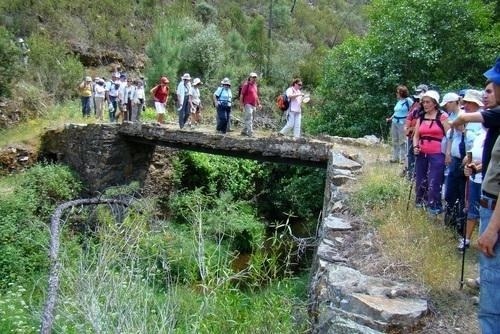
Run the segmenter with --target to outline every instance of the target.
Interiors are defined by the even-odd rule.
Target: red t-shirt
[[[423,119],[419,127],[419,136],[420,140],[419,142],[421,153],[430,154],[441,153],[441,142],[444,136],[443,129],[437,124],[436,120]],[[442,113],[440,117],[441,124],[444,124],[447,120],[448,116],[446,113]],[[435,139],[426,139],[426,137],[431,138]]]
[[[249,104],[253,106],[257,106],[259,104],[257,84],[250,82],[246,82],[242,88],[242,89],[241,93],[243,101],[243,105]]]
[[[166,103],[169,92],[169,87],[167,86],[158,85],[156,89],[155,90],[153,95],[156,100],[161,103]]]

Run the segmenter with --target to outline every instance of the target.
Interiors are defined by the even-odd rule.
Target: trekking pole
[[[460,282],[460,290],[464,289],[463,288],[464,282],[465,256],[466,250],[466,235],[467,221],[467,217],[466,220],[463,224],[462,233],[463,248],[462,255],[461,273]],[[464,211],[466,212],[468,211],[469,203],[469,184],[470,178],[467,176],[465,187],[465,200]],[[471,153],[470,151],[466,153],[467,157],[468,163],[472,163],[472,151]]]

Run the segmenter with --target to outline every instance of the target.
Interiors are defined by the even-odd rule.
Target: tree
[[[480,0],[446,2],[439,0],[402,0],[396,3],[389,0],[374,0],[367,8],[371,29],[365,38],[353,37],[334,49],[329,53],[325,62],[325,76],[321,89],[325,102],[322,112],[315,122],[316,131],[349,136],[360,136],[366,134],[384,134],[383,119],[391,113],[386,106],[395,103],[393,90],[400,82],[410,87],[424,82],[439,88],[444,92],[470,85],[480,87],[485,83],[482,74],[490,65],[498,53],[497,42],[500,38],[499,25],[494,23],[492,5],[486,5]]]

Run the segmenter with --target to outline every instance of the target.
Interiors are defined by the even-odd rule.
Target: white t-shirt
[[[201,104],[200,93],[198,88],[193,86],[192,85],[189,96],[190,94],[192,97],[192,103],[198,106]]]
[[[298,96],[290,98],[291,95],[294,95],[298,93],[300,94],[301,92],[300,90],[296,90],[292,87],[289,87],[285,92],[286,94],[289,98],[290,102],[290,106],[289,108],[291,112],[301,113],[301,105],[303,96]]]
[[[105,93],[106,89],[104,85],[95,84],[94,91],[95,97],[102,98],[106,97],[105,96]]]

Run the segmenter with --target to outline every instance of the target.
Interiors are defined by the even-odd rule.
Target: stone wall
[[[87,187],[87,192],[92,195],[112,186],[126,184],[134,180],[144,184],[154,150],[154,146],[128,142],[118,135],[118,124],[90,124],[86,125],[70,124],[61,129],[49,131],[43,136],[40,157],[67,164],[77,172]]]

